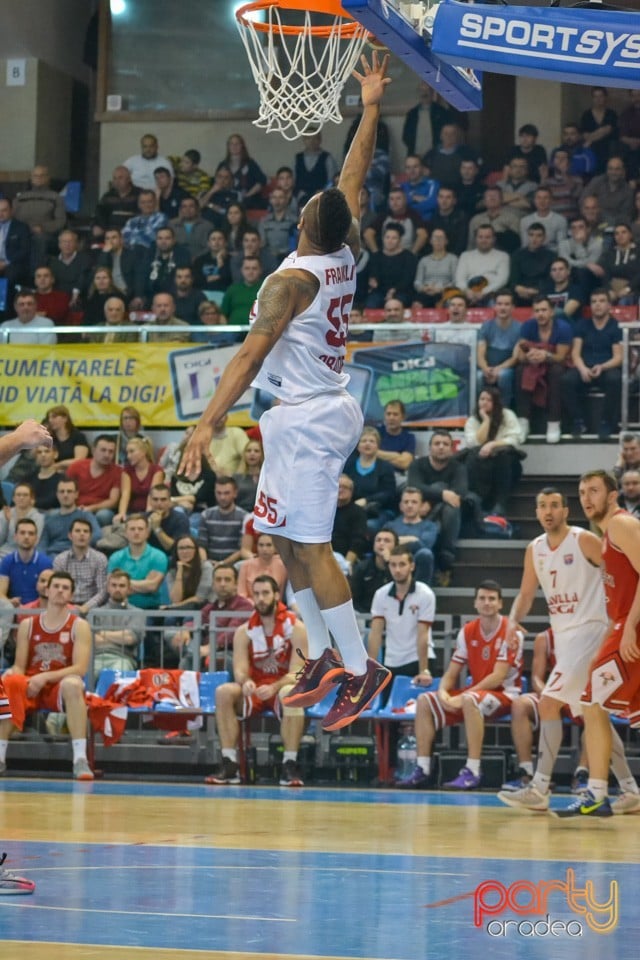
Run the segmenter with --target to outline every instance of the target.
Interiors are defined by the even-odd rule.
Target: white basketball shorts
[[[554,630],[554,644],[556,663],[547,680],[542,694],[559,700],[569,705],[574,716],[582,715],[580,699],[589,679],[589,667],[607,633],[607,624],[595,621],[591,621],[558,634]]]
[[[363,425],[363,415],[358,402],[347,393],[343,392],[313,398],[298,404],[280,403],[263,414],[260,421],[265,457],[258,484],[254,514],[254,526],[257,531],[276,534],[301,543],[329,543],[331,539],[337,503],[338,481],[346,460],[358,443]]]

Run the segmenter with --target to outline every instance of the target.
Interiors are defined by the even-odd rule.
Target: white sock
[[[472,773],[475,777],[480,775],[480,759],[473,759],[467,758],[465,765]]]
[[[519,766],[528,776],[533,777],[533,761],[524,761],[519,763]]]
[[[619,781],[619,785],[622,792],[636,795],[640,794],[637,782],[633,776],[628,778],[624,778]]]
[[[223,757],[228,759],[234,763],[237,763],[237,749],[233,748],[223,748],[221,752]]]
[[[72,740],[73,758],[74,763],[81,759],[86,759],[86,737],[81,739],[76,739]]]
[[[312,589],[306,588],[294,593],[295,602],[299,610],[307,632],[308,642],[309,659],[318,659],[327,647],[332,647],[326,624]]]
[[[431,757],[422,756],[418,756],[416,759],[417,766],[421,768],[426,775],[430,775],[431,765]]]
[[[558,718],[549,720],[541,720],[536,771],[546,778],[547,789],[562,742],[562,720]]]
[[[596,800],[602,800],[607,796],[608,788],[607,781],[603,780],[589,778],[588,784],[588,788],[591,792]]]
[[[328,630],[333,637],[340,651],[345,669],[349,673],[359,677],[366,672],[367,655],[358,625],[352,600],[336,607],[321,610],[321,614]]]
[[[4,740],[0,739],[0,762],[6,762],[6,758],[8,746],[8,740]]]
[[[531,785],[538,790],[541,794],[545,794],[549,792],[550,781],[551,777],[537,771],[533,777]]]
[[[288,761],[296,762],[297,758],[297,751],[283,751],[283,763],[290,762]]]

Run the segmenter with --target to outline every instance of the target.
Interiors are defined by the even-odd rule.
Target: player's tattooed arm
[[[218,383],[216,389],[195,430],[184,453],[179,470],[193,480],[200,475],[202,458],[209,449],[214,426],[223,415],[227,413],[243,394],[257,374],[264,360],[292,319],[312,303],[319,289],[319,282],[314,275],[299,269],[287,269],[269,277],[261,289],[257,304],[255,319],[248,334],[236,354],[226,366]]]
[[[264,285],[258,298],[256,318],[249,333],[263,335],[274,341],[279,337],[293,317],[308,307],[315,297],[319,288],[318,282],[314,276],[302,270],[286,270],[272,275]]]

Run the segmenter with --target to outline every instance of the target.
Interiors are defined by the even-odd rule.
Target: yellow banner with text
[[[42,420],[52,406],[63,404],[68,407],[75,425],[87,428],[111,429],[116,428],[122,406],[134,406],[140,411],[144,427],[171,428],[185,426],[196,421],[206,406],[226,365],[237,350],[237,346],[220,347],[161,344],[62,344],[55,346],[3,346],[0,356],[0,427],[12,426],[29,416]],[[247,390],[234,408],[229,422],[245,427],[254,422],[249,413],[253,391]]]

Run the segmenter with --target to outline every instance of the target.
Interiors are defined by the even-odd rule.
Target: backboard
[[[449,63],[504,73],[572,83],[630,88],[640,86],[640,15],[636,12],[605,9],[593,5],[588,8],[473,4],[444,0],[435,7],[431,53]]]
[[[424,0],[342,0],[342,6],[454,107],[460,110],[480,109],[482,105],[482,70],[587,85],[600,84],[627,88],[640,87],[640,10],[614,11],[609,3],[601,5],[595,0],[581,0],[579,6],[526,5]]]
[[[478,110],[482,108],[482,76],[476,71],[466,69],[466,65],[450,64],[434,54],[431,45],[430,17],[427,3],[405,2],[401,0],[341,0],[343,9],[361,23],[383,44],[401,59],[450,104],[460,111]]]

